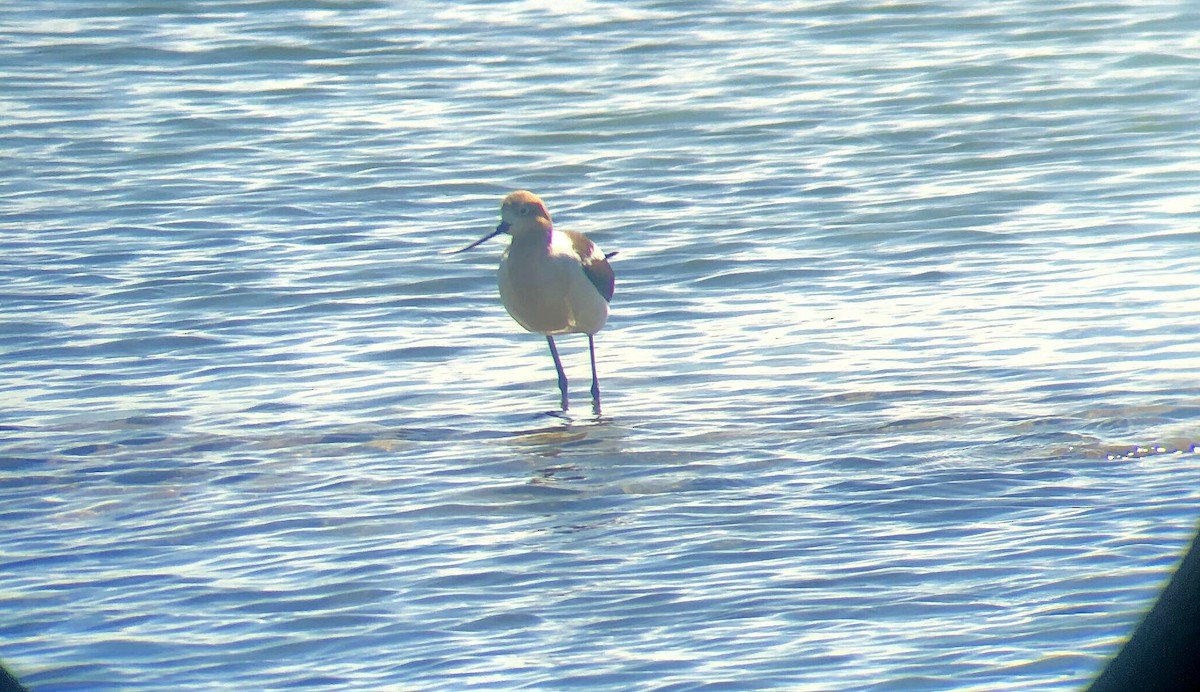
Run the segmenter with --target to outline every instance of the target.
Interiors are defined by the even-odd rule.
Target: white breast
[[[593,334],[602,328],[608,317],[608,304],[585,274],[571,242],[564,234],[554,232],[549,247],[542,242],[519,242],[516,238],[502,257],[499,273],[499,288],[502,302],[512,317],[527,330],[544,334],[584,333]]]

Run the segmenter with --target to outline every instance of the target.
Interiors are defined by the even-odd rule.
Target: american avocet
[[[556,367],[563,411],[568,410],[568,384],[553,337],[561,334],[582,333],[587,335],[592,373],[592,396],[594,413],[600,414],[600,391],[596,368],[594,336],[604,325],[609,313],[608,305],[614,291],[614,273],[607,259],[616,253],[605,254],[582,233],[553,229],[550,214],[541,199],[531,192],[522,190],[508,194],[501,204],[501,220],[493,232],[456,252],[468,250],[501,233],[509,233],[513,238],[501,258],[498,281],[502,303],[514,320],[527,330],[545,335]]]

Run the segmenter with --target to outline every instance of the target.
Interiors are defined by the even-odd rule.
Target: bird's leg
[[[568,408],[568,382],[559,357],[555,343],[552,337],[547,335],[546,339],[556,368],[559,388],[561,395],[561,407],[565,412]]]
[[[592,382],[591,391],[593,403],[593,410],[595,415],[600,415],[600,391],[596,367],[596,363],[594,345],[594,338],[592,334],[588,334],[589,344],[589,351],[592,374]]]

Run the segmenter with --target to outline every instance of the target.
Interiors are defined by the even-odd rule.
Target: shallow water
[[[0,17],[1,268],[0,489],[0,656],[36,689],[344,687],[350,689],[574,688],[591,689],[1076,689],[1095,673],[1148,606],[1195,528],[1200,484],[1197,302],[1200,16],[1184,4],[856,3],[531,2],[445,4],[277,0],[190,4],[132,0],[118,3],[27,2]],[[614,258],[618,281],[610,323],[598,337],[604,416],[588,413],[586,340],[558,340],[574,388],[570,413],[562,416],[544,339],[521,332],[497,302],[494,271],[503,242],[446,257],[494,226],[500,197],[516,187],[539,191],[560,226],[585,231]]]

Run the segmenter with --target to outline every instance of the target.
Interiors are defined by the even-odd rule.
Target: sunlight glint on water
[[[1195,14],[1182,5],[902,4],[488,3],[236,2],[187,9],[168,2],[67,3],[27,2],[0,21],[0,131],[8,174],[0,177],[0,351],[0,480],[2,657],[33,689],[228,688],[460,689],[464,687],[689,688],[715,682],[746,689],[1078,689],[1116,648],[1156,593],[1195,528],[1197,498],[1197,193]],[[588,414],[586,339],[558,340],[574,395],[562,413],[544,339],[521,332],[500,306],[494,281],[503,240],[446,257],[494,226],[501,196],[522,187],[542,195],[561,227],[584,231],[617,258],[612,318],[597,338],[604,416]]]

